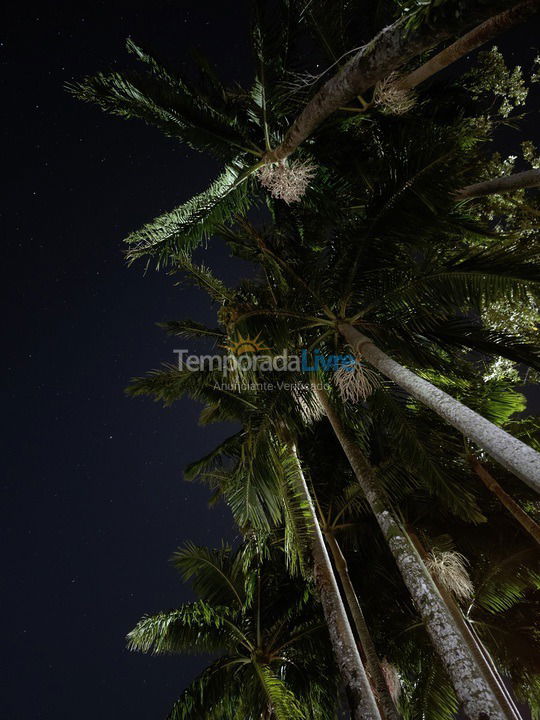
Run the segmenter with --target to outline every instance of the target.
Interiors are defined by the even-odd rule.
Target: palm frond
[[[232,637],[235,642],[245,642],[241,632],[235,628],[234,623],[228,618],[235,617],[229,608],[223,607],[213,607],[202,601],[183,605],[180,609],[143,617],[127,637],[129,649],[154,654],[189,652],[202,653],[220,651],[227,647]]]
[[[133,260],[147,256],[154,258],[158,266],[169,263],[171,258],[181,253],[189,253],[215,232],[217,227],[231,220],[234,215],[243,213],[248,208],[248,189],[250,176],[257,166],[248,168],[238,164],[229,166],[214,182],[208,189],[190,199],[175,209],[160,216],[139,230],[132,233],[125,239],[129,247],[127,253],[128,259]]]
[[[236,606],[240,609],[243,605],[245,597],[241,567],[236,555],[227,547],[215,550],[188,542],[181,548],[175,552],[171,560],[176,569],[180,571],[186,581],[191,581],[192,586],[197,595],[210,605]]]

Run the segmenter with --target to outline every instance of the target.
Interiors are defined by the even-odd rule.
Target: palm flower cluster
[[[397,72],[392,72],[385,78],[377,83],[374,90],[374,102],[376,106],[380,106],[383,111],[394,115],[403,115],[410,111],[414,106],[416,102],[416,97],[414,91],[403,86],[400,82],[403,76]]]
[[[253,337],[271,360],[286,347],[303,362],[279,368],[271,362],[238,369],[232,378],[211,364],[194,370],[166,365],[132,381],[127,393],[171,404],[187,397],[202,405],[200,423],[233,422],[230,437],[185,469],[186,478],[204,483],[231,510],[240,538],[235,548],[208,549],[187,544],[172,559],[197,598],[171,611],[143,617],[127,638],[130,649],[158,653],[197,652],[215,658],[180,694],[168,718],[230,720],[453,720],[459,713],[473,720],[517,720],[515,697],[540,717],[540,524],[540,424],[527,408],[523,385],[538,378],[540,355],[534,321],[540,303],[539,170],[514,171],[514,162],[492,153],[514,107],[500,101],[501,87],[522,104],[535,71],[508,67],[499,52],[489,51],[458,80],[438,79],[410,94],[403,79],[421,65],[423,80],[532,13],[539,3],[489,0],[368,4],[361,14],[353,2],[256,2],[252,33],[255,73],[250,88],[226,87],[208,61],[200,60],[195,80],[168,68],[130,40],[128,46],[146,71],[102,73],[69,86],[72,93],[114,115],[140,119],[221,163],[222,171],[206,189],[128,236],[128,258],[166,267],[204,291],[217,310],[215,327],[187,318],[162,324],[167,333],[195,342],[213,342],[216,354],[251,353],[239,340]],[[234,254],[259,270],[232,287],[192,255],[218,234]],[[335,362],[351,351],[357,359],[353,370]],[[523,168],[536,156],[525,139]]]
[[[343,401],[355,404],[366,400],[381,383],[378,374],[356,357],[356,362],[352,368],[341,366],[334,374],[334,382]]]
[[[299,202],[305,194],[308,187],[316,172],[316,166],[310,162],[293,160],[289,162],[283,161],[275,163],[267,163],[258,170],[257,176],[262,186],[268,190],[273,198],[282,200],[288,204]]]

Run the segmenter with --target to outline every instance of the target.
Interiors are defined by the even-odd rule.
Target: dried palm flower
[[[285,160],[274,163],[268,163],[264,165],[258,170],[257,175],[260,182],[270,193],[275,199],[281,199],[288,204],[297,202],[303,197],[310,182],[316,173],[316,166],[310,162],[297,160],[289,161]]]
[[[345,402],[349,402],[355,404],[361,401],[365,401],[380,384],[380,380],[377,374],[369,367],[357,357],[353,368],[344,366],[340,367],[334,374],[334,382],[338,389],[341,399]]]
[[[440,551],[434,550],[429,553],[426,563],[427,568],[441,585],[453,594],[456,598],[466,600],[472,598],[474,591],[474,587],[468,573],[466,566],[468,562],[464,555],[454,551]]]
[[[381,661],[381,669],[392,700],[397,704],[400,697],[402,689],[400,676],[396,666],[391,663],[385,658]]]
[[[373,99],[374,104],[380,107],[385,113],[396,115],[402,115],[407,113],[416,104],[416,96],[413,90],[401,86],[402,75],[397,72],[392,72],[385,78],[377,83],[375,87]]]

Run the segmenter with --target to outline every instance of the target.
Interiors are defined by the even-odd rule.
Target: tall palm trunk
[[[505,714],[466,641],[456,625],[431,576],[406,533],[397,521],[376,483],[370,466],[358,447],[347,435],[325,392],[316,387],[315,391],[353,470],[388,544],[405,583],[435,647],[448,673],[465,714],[472,720],[515,720],[512,716]]]
[[[540,169],[533,169],[531,170],[497,178],[467,186],[456,192],[456,198],[461,199],[488,196],[492,194],[497,194],[515,191],[521,189],[540,186]]]
[[[299,488],[310,514],[313,527],[312,552],[314,563],[315,576],[336,662],[354,708],[354,720],[382,720],[357,647],[324,541],[312,500],[295,447],[293,446],[291,450],[295,458],[298,470]]]
[[[392,359],[382,351],[369,339],[349,324],[344,323],[339,326],[339,331],[355,351],[360,354],[382,373],[438,414],[467,437],[472,439],[502,465],[519,477],[533,489],[540,494],[540,454],[427,381],[421,378]]]
[[[349,574],[347,562],[336,539],[331,531],[324,534],[329,547],[337,570],[362,648],[365,654],[367,671],[373,683],[382,713],[387,720],[400,720],[401,717],[390,694],[381,666],[379,658],[357,596],[351,581]]]
[[[540,527],[501,486],[497,481],[479,460],[474,457],[470,458],[471,467],[485,485],[500,501],[503,506],[511,513],[514,518],[531,537],[540,545]]]
[[[410,15],[402,17],[378,33],[368,44],[364,46],[318,90],[289,128],[282,143],[276,148],[268,152],[265,159],[269,162],[282,160],[291,154],[324,120],[341,107],[414,57],[452,36],[460,33],[505,9],[508,3],[504,0],[488,0],[482,3],[477,0],[471,0],[466,6],[462,5],[458,14],[456,2],[448,2],[427,22],[414,29],[406,28]]]
[[[516,720],[523,720],[516,706],[508,692],[500,675],[488,652],[476,634],[466,620],[460,608],[454,599],[451,592],[432,574],[433,580],[454,620],[460,631],[467,640],[468,645],[474,656],[476,663],[482,668],[483,672],[507,717],[512,717]],[[420,540],[413,531],[407,529],[407,533],[422,560],[425,561],[427,554]]]
[[[526,0],[517,5],[487,20],[432,57],[425,63],[409,74],[400,82],[400,86],[407,88],[413,88],[435,74],[508,29],[524,20],[538,11],[540,4],[539,0]]]

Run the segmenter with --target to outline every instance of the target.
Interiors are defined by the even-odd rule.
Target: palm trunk
[[[336,662],[354,708],[354,720],[382,720],[358,650],[340,593],[310,494],[295,448],[293,446],[292,451],[297,462],[300,490],[309,512],[313,526],[312,552],[314,563],[315,576]]]
[[[456,14],[457,2],[448,2],[431,17],[429,22],[425,22],[415,29],[405,28],[411,16],[404,16],[377,34],[373,40],[356,52],[346,64],[324,84],[307,104],[288,130],[283,141],[278,147],[267,153],[266,160],[270,162],[282,160],[288,156],[329,116],[356,96],[361,94],[411,59],[441,42],[472,27],[504,9],[508,3],[503,0],[489,0],[483,3],[476,0],[471,0],[465,8],[462,3],[460,12]]]
[[[465,714],[472,720],[515,720],[512,716],[506,715],[503,710],[463,636],[456,625],[431,576],[406,533],[397,521],[376,484],[371,468],[358,447],[347,435],[325,392],[316,387],[315,391],[353,470],[388,544],[411,596],[435,647],[448,673]]]
[[[514,518],[531,537],[540,545],[540,527],[501,486],[477,458],[472,457],[470,461],[472,468],[485,485],[500,501],[503,506],[511,513]]]
[[[527,0],[487,20],[444,49],[418,68],[409,74],[400,82],[400,86],[407,88],[413,88],[425,81],[430,77],[510,28],[524,20],[538,11],[540,4],[539,0]]]
[[[332,533],[328,532],[325,536],[333,558],[357,632],[363,650],[365,654],[367,671],[373,683],[382,713],[387,720],[400,720],[401,717],[390,694],[381,666],[379,658],[357,596],[351,581],[346,560],[337,541]]]
[[[515,704],[509,694],[499,673],[487,651],[476,634],[472,630],[452,595],[436,577],[432,576],[435,583],[445,603],[461,633],[466,640],[477,664],[482,668],[483,672],[507,717],[512,717],[516,720],[523,720]],[[408,529],[407,532],[420,557],[425,561],[426,557],[426,552],[420,540],[415,533]]]
[[[521,479],[540,494],[540,454],[427,381],[421,378],[395,361],[375,346],[373,342],[349,324],[341,324],[338,329],[352,348],[360,354],[382,373],[438,414],[467,437],[472,439],[502,465]]]
[[[497,194],[516,191],[516,190],[540,186],[540,169],[533,169],[531,170],[497,178],[467,186],[461,189],[456,193],[456,198],[461,199],[488,196],[492,194]]]

